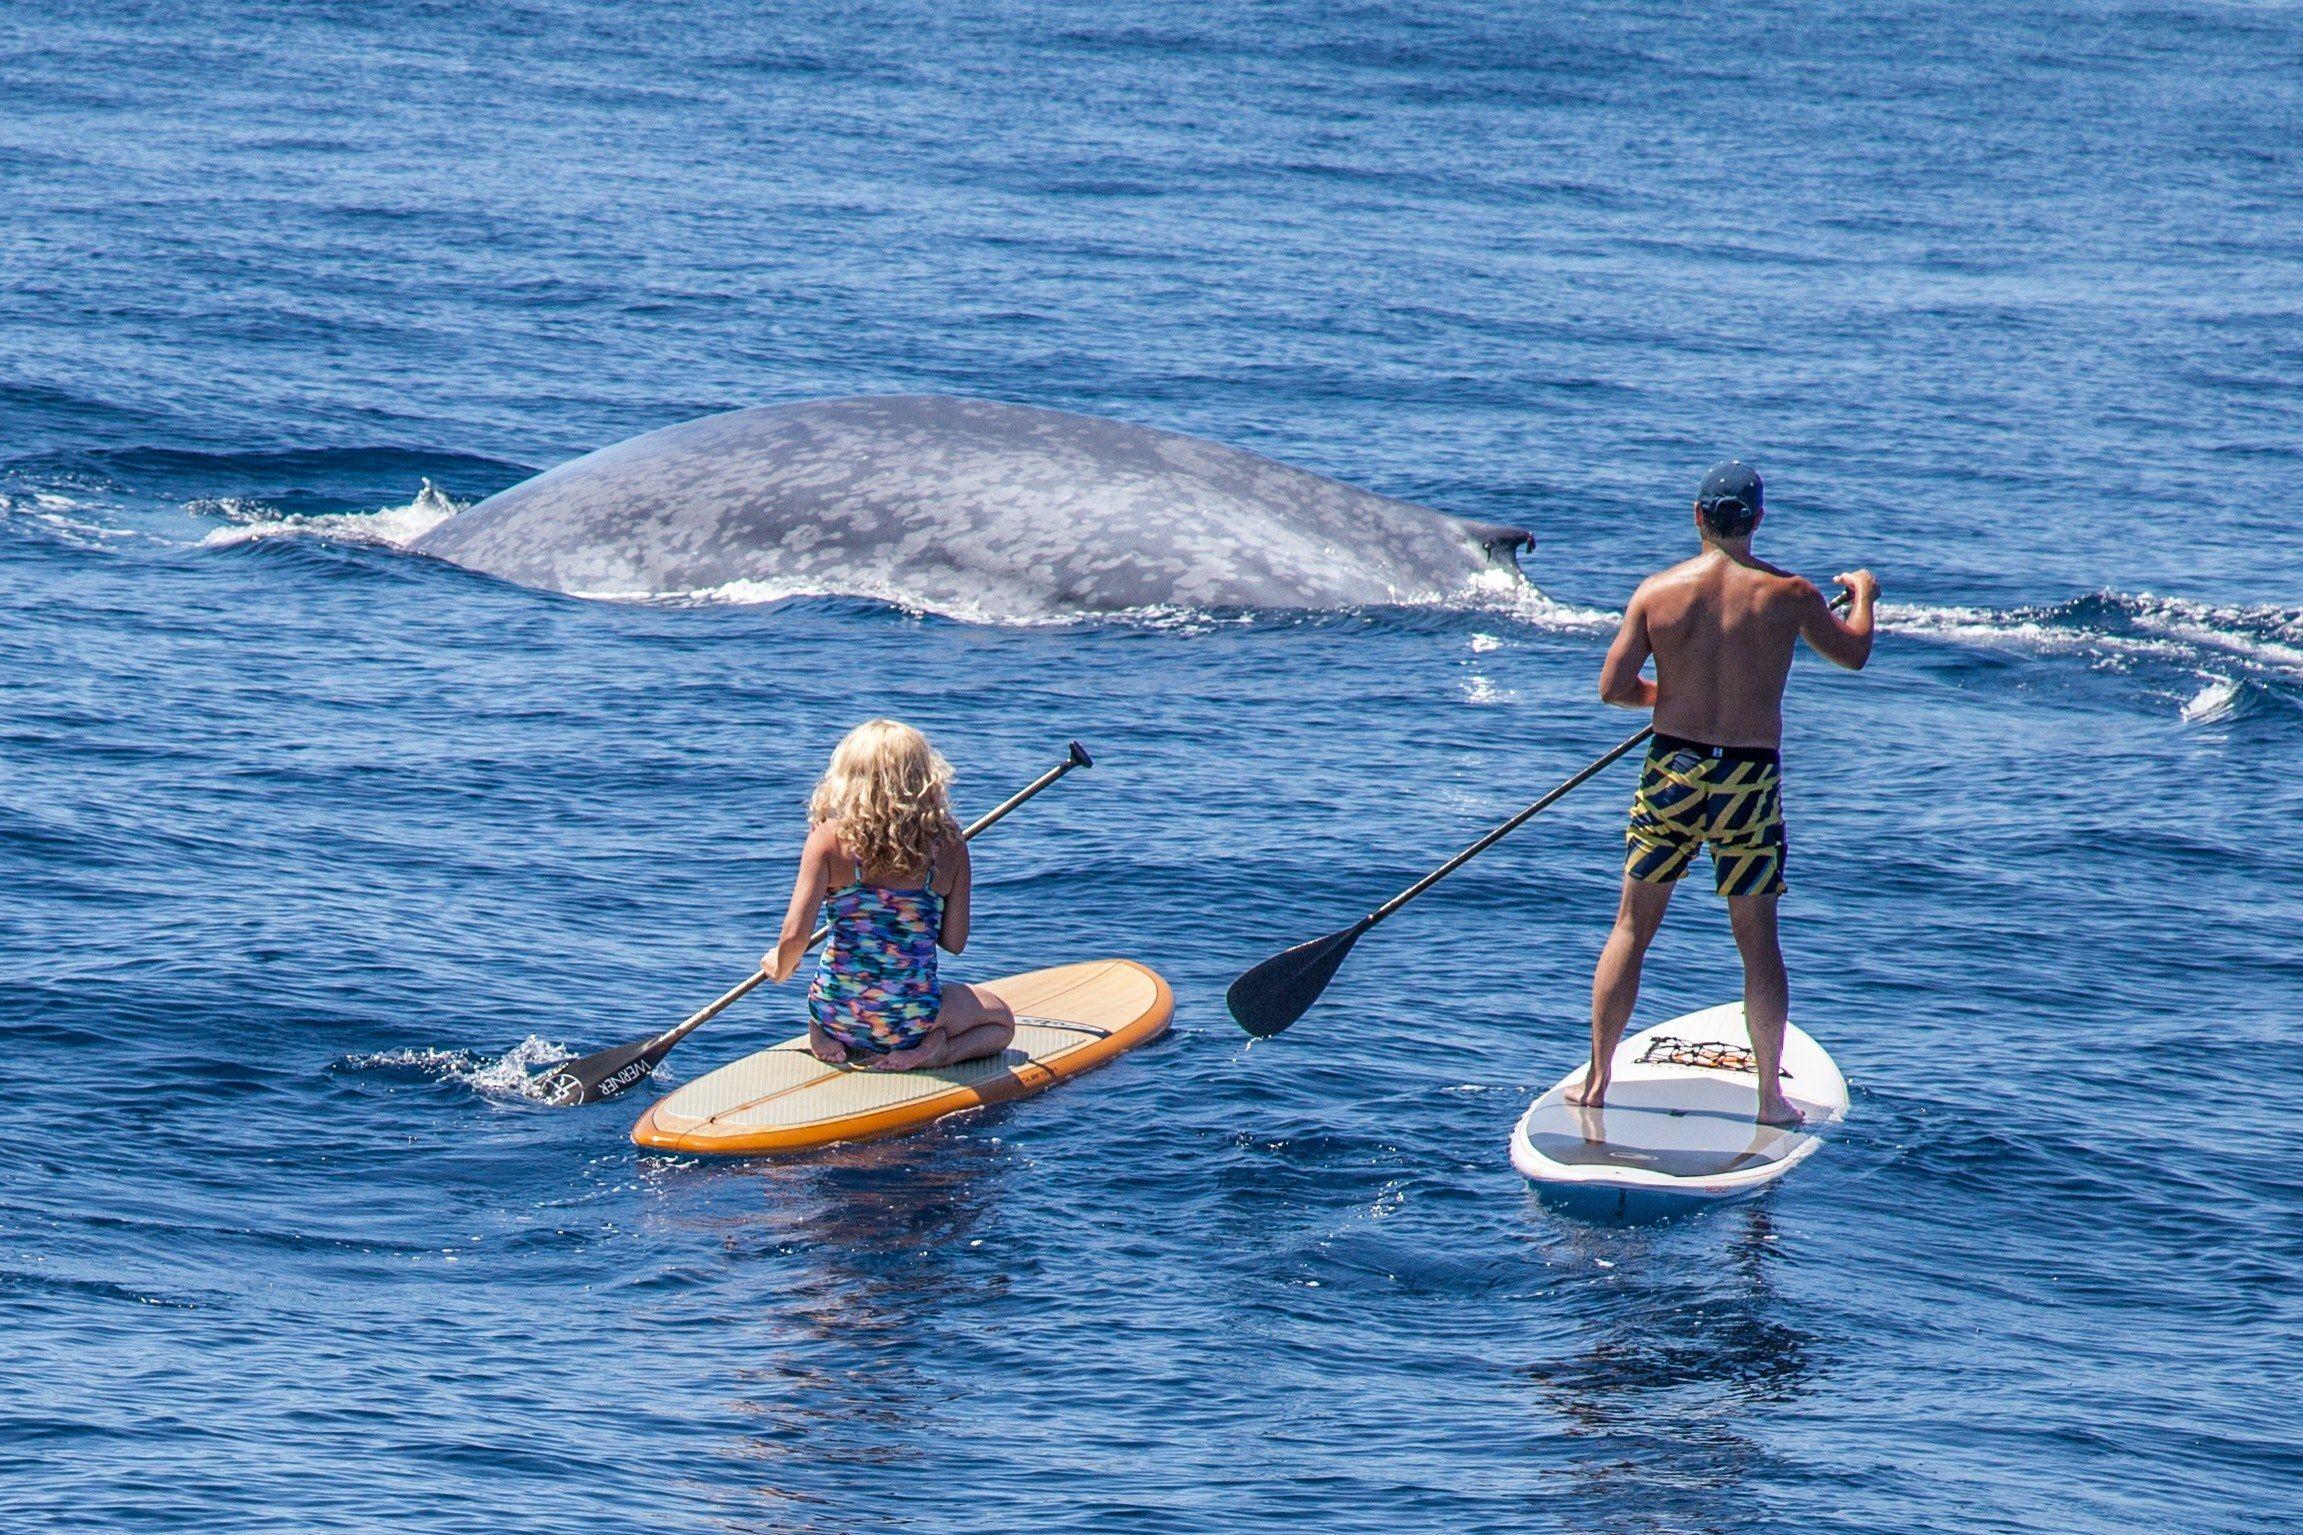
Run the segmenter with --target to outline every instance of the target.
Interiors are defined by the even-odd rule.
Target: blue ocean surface
[[[0,12],[0,1134],[0,1527],[29,1531],[910,1531],[2245,1532],[2301,1526],[2303,779],[2303,12],[2290,3],[1320,5],[142,4],[22,0]],[[986,396],[1197,433],[1461,515],[1534,527],[1533,597],[1328,612],[958,612],[839,596],[605,603],[521,589],[406,552],[448,510],[628,434],[732,407],[891,391]],[[1630,731],[1593,689],[1612,619],[1640,574],[1689,552],[1695,478],[1731,453],[1769,475],[1764,551],[1819,578],[1868,563],[1889,602],[1870,670],[1796,669],[1787,742],[1794,1012],[1852,1081],[1849,1122],[1764,1201],[1661,1222],[1594,1221],[1538,1202],[1506,1161],[1511,1124],[1584,1051],[1589,972],[1614,908],[1627,763],[1371,934],[1311,1015],[1253,1046],[1224,1014],[1224,985],[1265,954],[1346,923]],[[1142,958],[1175,986],[1174,1032],[1090,1078],[902,1140],[774,1164],[641,1154],[626,1133],[641,1104],[548,1109],[517,1090],[541,1066],[675,1022],[750,970],[781,913],[813,776],[848,725],[886,711],[932,732],[978,813],[1082,739],[1099,759],[982,840],[968,979],[1107,954]],[[1698,878],[1651,955],[1639,1026],[1737,994],[1722,910]],[[669,1086],[795,1030],[795,990],[756,993],[667,1061]]]

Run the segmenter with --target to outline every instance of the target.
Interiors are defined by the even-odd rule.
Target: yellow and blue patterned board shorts
[[[1626,876],[1645,883],[1670,884],[1681,878],[1700,844],[1710,847],[1718,893],[1725,897],[1782,893],[1786,846],[1781,806],[1779,754],[1769,749],[1720,747],[1660,734],[1653,738],[1628,822]]]

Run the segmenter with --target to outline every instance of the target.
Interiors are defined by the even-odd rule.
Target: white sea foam
[[[663,591],[592,589],[572,591],[570,595],[591,600],[670,606],[759,606],[800,599],[835,597],[882,603],[916,615],[932,615],[967,623],[1014,626],[1060,625],[1083,622],[1097,615],[1034,608],[1028,596],[989,587],[966,600],[935,597],[878,579],[859,579],[829,590],[821,581],[761,579],[740,579],[712,587]]]
[[[198,503],[195,509],[226,518],[230,525],[211,530],[201,541],[205,547],[226,547],[269,538],[307,536],[348,543],[403,549],[462,509],[459,504],[427,478],[411,503],[366,512],[307,515],[280,515],[261,503],[229,499]]]
[[[2210,677],[2194,696],[2181,706],[2180,717],[2185,724],[2203,724],[2219,722],[2229,718],[2236,712],[2242,693],[2242,686],[2238,679],[2230,677]]]
[[[1620,620],[1621,614],[1603,609],[1581,607],[1557,600],[1517,573],[1498,567],[1480,573],[1460,592],[1434,600],[1429,606],[1468,607],[1499,614],[1535,628],[1561,632],[1600,632],[1612,629]]]
[[[531,1035],[503,1055],[490,1056],[463,1049],[404,1048],[348,1058],[343,1064],[346,1069],[412,1071],[439,1080],[456,1082],[488,1094],[540,1100],[540,1074],[575,1057],[561,1045]]]
[[[989,585],[964,600],[932,596],[881,580],[858,580],[831,591],[820,582],[743,579],[708,588],[668,591],[589,589],[570,593],[591,600],[679,606],[763,605],[805,598],[844,597],[881,602],[915,614],[928,614],[967,623],[1007,626],[1057,626],[1112,622],[1186,633],[1250,624],[1271,613],[1217,612],[1170,604],[1109,612],[1046,608],[1034,594]],[[1392,606],[1407,609],[1468,609],[1497,614],[1534,627],[1560,631],[1596,631],[1613,627],[1620,615],[1560,602],[1513,573],[1499,569],[1483,572],[1457,592],[1404,596]]]
[[[0,523],[23,524],[58,542],[82,548],[103,548],[140,536],[132,530],[113,526],[95,519],[103,508],[53,491],[25,490],[21,491],[0,491]]]
[[[2303,680],[2303,613],[2266,606],[2219,605],[2143,594],[2129,600],[2137,625],[2205,650],[2224,652],[2251,664]]]
[[[1882,632],[1942,638],[1986,649],[2002,648],[2037,653],[2092,653],[2103,657],[2149,655],[2181,661],[2188,652],[2172,640],[2107,633],[2099,629],[2056,621],[2050,614],[2061,610],[2020,609],[2004,610],[1958,606],[1932,607],[1882,603],[1877,611]]]

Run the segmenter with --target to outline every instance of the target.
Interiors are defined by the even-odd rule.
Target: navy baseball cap
[[[1737,536],[1750,531],[1763,511],[1763,482],[1757,471],[1739,460],[1729,460],[1715,466],[1704,476],[1698,493],[1697,504],[1709,526],[1724,536]]]

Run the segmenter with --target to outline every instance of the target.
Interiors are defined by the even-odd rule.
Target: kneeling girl
[[[927,1069],[998,1054],[1013,1038],[1015,1021],[1009,1006],[982,989],[940,979],[937,950],[962,953],[969,930],[969,850],[949,807],[950,767],[919,731],[895,721],[877,718],[856,728],[840,743],[811,801],[809,834],[779,943],[761,964],[778,983],[798,969],[820,910],[831,928],[808,998],[811,1047],[822,1060],[880,1070]]]

